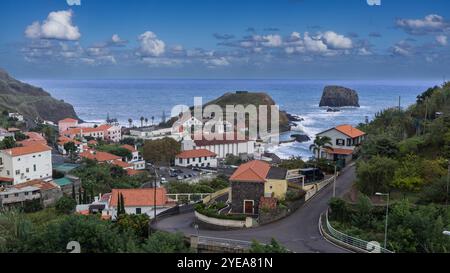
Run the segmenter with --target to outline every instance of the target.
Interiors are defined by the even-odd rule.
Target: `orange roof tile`
[[[80,157],[86,158],[88,159],[95,160],[99,162],[103,162],[117,160],[121,160],[121,157],[105,152],[97,151],[92,151],[94,152],[89,151],[85,151],[81,153],[80,152]]]
[[[260,182],[264,183],[269,172],[270,168],[270,164],[259,160],[255,160],[244,164],[240,165],[238,169],[236,170],[230,178],[230,181],[245,182]]]
[[[354,151],[349,149],[333,148],[332,150],[330,149],[326,149],[327,153],[331,154],[344,155],[351,155],[353,152]]]
[[[133,168],[135,166],[133,165],[128,163],[120,160],[115,160],[111,163],[114,165],[121,167],[125,169],[129,168]]]
[[[11,127],[6,130],[9,132],[17,132],[21,131],[21,129],[13,127]]]
[[[155,188],[141,188],[139,189],[113,189],[110,201],[110,206],[117,206],[119,194],[123,194],[124,202],[125,207],[130,207],[137,206],[135,207],[144,206],[153,206],[154,202]],[[166,205],[168,201],[166,194],[166,189],[162,187],[160,188],[156,188],[156,205],[161,206]]]
[[[133,146],[126,144],[124,145],[121,146],[121,147],[126,149],[133,153],[133,152],[137,152],[137,151]]]
[[[40,134],[36,132],[25,132],[25,136],[26,135],[30,138],[17,142],[23,146],[28,146],[33,145],[38,143],[43,145],[47,145],[47,140]]]
[[[209,157],[214,157],[218,155],[206,149],[196,149],[194,150],[188,150],[184,151],[177,155],[176,154],[176,158],[185,158],[183,159],[190,158]]]
[[[365,133],[358,129],[350,125],[339,125],[341,126],[336,126],[335,129],[344,134],[352,138],[354,138],[365,135]]]
[[[58,123],[71,123],[78,122],[78,120],[71,118],[66,118],[64,119],[59,121]]]
[[[130,169],[126,169],[128,175],[131,176],[137,175],[146,172],[143,170],[138,170]]]
[[[48,151],[52,150],[51,149],[49,146],[38,143],[27,146],[13,148],[4,150],[3,151],[13,156],[18,156],[36,153]]]

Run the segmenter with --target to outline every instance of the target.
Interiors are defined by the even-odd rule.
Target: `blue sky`
[[[334,79],[441,79],[449,74],[450,60],[450,46],[448,40],[450,33],[450,2],[446,0],[381,0],[381,6],[369,6],[366,0],[249,0],[245,1],[195,0],[148,0],[2,0],[0,14],[0,66],[19,78],[257,78]]]

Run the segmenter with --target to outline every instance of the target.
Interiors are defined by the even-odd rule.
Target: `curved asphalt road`
[[[260,242],[270,242],[271,238],[274,238],[290,250],[299,253],[311,252],[332,253],[343,253],[349,252],[332,244],[325,240],[319,232],[318,221],[321,213],[327,209],[329,200],[332,196],[333,189],[333,185],[330,184],[291,215],[283,219],[270,224],[254,228],[227,231],[199,230],[199,236],[205,236],[250,241],[254,239]],[[194,213],[192,212],[162,219],[156,223],[156,228],[162,230],[173,232],[182,232],[187,235],[194,234],[198,232],[193,228],[192,224],[195,218]],[[355,178],[355,166],[350,166],[343,170],[337,180],[336,185],[336,195],[341,196],[349,190]]]

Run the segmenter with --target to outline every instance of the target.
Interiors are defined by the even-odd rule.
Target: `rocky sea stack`
[[[321,100],[319,106],[322,107],[343,107],[347,106],[354,107],[360,107],[359,103],[359,99],[358,95],[356,91],[345,87],[339,86],[326,86],[324,89]]]

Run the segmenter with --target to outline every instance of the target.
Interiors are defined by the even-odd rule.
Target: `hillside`
[[[238,91],[233,93],[232,92],[228,92],[218,98],[204,104],[204,107],[214,104],[218,105],[222,108],[225,116],[225,111],[226,105],[243,105],[244,107],[248,105],[255,105],[257,108],[261,105],[276,105],[275,101],[267,94],[262,92],[256,92]],[[281,133],[290,129],[290,121],[287,113],[283,111],[279,111],[280,129]],[[161,124],[161,126],[170,127],[178,118],[174,117],[165,124]],[[269,123],[268,128],[270,128],[270,109],[268,109],[268,121]],[[190,108],[193,110],[193,107]]]
[[[18,112],[24,116],[27,121],[32,123],[34,121],[38,118],[55,122],[67,117],[78,118],[74,110],[73,106],[69,104],[54,98],[48,93],[42,89],[19,81],[13,78],[5,71],[0,69],[0,111]]]

